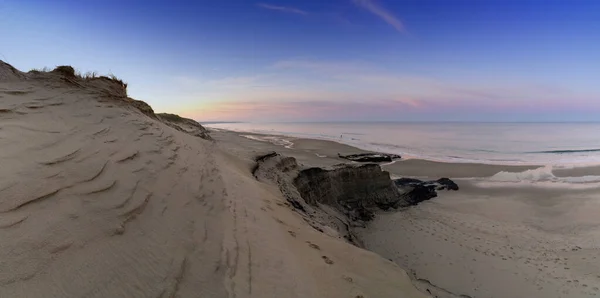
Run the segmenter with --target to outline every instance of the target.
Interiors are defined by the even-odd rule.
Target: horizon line
[[[418,120],[414,121],[398,121],[394,120],[386,121],[352,121],[348,120],[338,121],[203,121],[195,120],[201,124],[216,124],[239,123],[253,123],[270,124],[293,123],[493,123],[506,124],[510,123],[519,124],[568,124],[572,123],[576,124],[589,123],[600,123],[600,121],[422,121]]]

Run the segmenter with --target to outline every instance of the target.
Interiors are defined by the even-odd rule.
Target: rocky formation
[[[342,155],[338,153],[338,157],[352,161],[359,162],[390,162],[396,159],[400,159],[401,157],[400,155],[381,153],[365,153],[346,155]]]
[[[366,209],[380,208],[386,210],[390,208],[397,208],[405,205],[397,188],[391,180],[388,172],[382,171],[379,165],[375,164],[367,164],[358,166],[348,165],[340,165],[331,169],[311,168],[300,171],[298,175],[294,180],[294,184],[306,202],[315,205],[319,203],[325,204],[336,207],[342,207],[350,210],[367,208]]]
[[[175,114],[160,113],[155,115],[164,123],[176,129],[208,140],[212,140],[207,129],[205,128],[196,121],[191,119],[181,117]]]
[[[422,201],[437,197],[437,193],[436,190],[458,190],[459,188],[457,184],[448,178],[443,178],[433,181],[423,181],[411,178],[400,178],[393,181],[403,195],[406,201],[411,205],[415,205]]]
[[[275,184],[286,200],[289,207],[298,212],[311,227],[332,237],[342,238],[355,245],[362,246],[359,240],[353,235],[352,228],[357,225],[365,225],[361,220],[368,220],[372,219],[373,213],[365,209],[354,210],[350,210],[343,208],[343,204],[336,204],[330,205],[320,202],[324,199],[315,196],[311,199],[305,200],[294,184],[294,180],[303,171],[301,167],[297,162],[295,158],[283,156],[273,152],[271,152],[254,158],[257,163],[253,170],[254,176],[260,181]]]
[[[376,164],[356,165],[342,164],[329,168],[310,168],[304,169],[297,162],[295,158],[280,155],[275,152],[270,152],[255,158],[256,164],[252,171],[254,176],[259,180],[274,183],[279,189],[287,200],[289,206],[299,212],[312,227],[323,232],[327,226],[334,231],[338,236],[343,237],[352,243],[360,245],[359,241],[353,236],[352,227],[359,226],[364,226],[365,222],[373,219],[376,211],[381,210],[387,210],[414,205],[437,196],[436,189],[455,189],[459,187],[446,177],[436,181],[423,182],[415,179],[405,178],[392,181],[388,172],[382,170],[380,166]]]

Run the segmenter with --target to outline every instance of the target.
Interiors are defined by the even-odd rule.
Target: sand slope
[[[421,297],[403,270],[379,256],[318,232],[310,227],[284,204],[279,191],[255,180],[250,174],[251,162],[248,156],[234,156],[219,149],[218,144],[175,129],[144,113],[121,95],[107,94],[110,82],[97,81],[95,88],[65,83],[59,76],[49,79],[28,79],[1,64],[0,99],[0,240],[0,297]]]

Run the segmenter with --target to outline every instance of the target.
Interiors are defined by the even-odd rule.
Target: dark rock
[[[305,213],[306,213],[306,210],[303,205],[299,202],[290,198],[287,198],[287,200],[291,205],[292,207]]]
[[[420,185],[424,183],[424,181],[418,179],[410,178],[398,178],[400,179],[395,179],[394,182],[397,186],[411,186]]]
[[[393,154],[379,153],[362,153],[358,154],[344,155],[338,154],[338,157],[349,160],[357,162],[390,162],[394,160],[395,159],[399,159],[402,157],[401,156]]]
[[[293,181],[295,186],[304,200],[309,204],[316,205],[319,203],[348,210],[380,208],[388,209],[398,207],[405,204],[401,199],[398,189],[391,180],[388,172],[382,171],[379,165],[375,164],[367,164],[358,166],[345,165],[332,169],[312,168],[301,170]]]
[[[359,247],[363,247],[362,242],[354,234],[354,227],[365,227],[367,222],[373,220],[377,210],[388,210],[415,205],[424,200],[430,199],[436,196],[436,187],[444,187],[444,189],[455,189],[452,181],[444,179],[437,181],[424,181],[408,178],[392,180],[388,172],[382,170],[378,164],[341,164],[326,168],[305,168],[297,162],[295,158],[283,156],[274,152],[268,152],[255,158],[256,164],[252,170],[255,177],[260,181],[270,183],[278,187],[290,208],[297,211],[312,227],[322,232],[325,226],[329,227],[338,232],[338,236]]]
[[[459,188],[457,184],[453,181],[448,178],[441,178],[435,181],[436,182],[442,186],[443,188],[440,189],[452,190],[459,190]],[[437,188],[439,189],[441,188]]]
[[[349,210],[348,215],[352,221],[362,221],[364,222],[371,221],[375,216],[374,212],[363,207],[360,207],[353,210]]]
[[[278,155],[276,152],[273,151],[262,155],[256,156],[254,160],[257,162],[261,162],[269,158],[270,158],[274,157]]]
[[[395,185],[396,185],[404,198],[408,202],[412,205],[415,205],[423,201],[428,200],[437,196],[436,190],[458,190],[459,188],[457,184],[448,178],[442,178],[435,181],[423,181],[412,178],[400,178],[394,180]]]

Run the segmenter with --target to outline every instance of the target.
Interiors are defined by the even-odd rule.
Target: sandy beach
[[[381,256],[315,230],[299,214],[288,207],[281,193],[270,185],[257,181],[251,172],[257,151],[268,149],[258,142],[239,137],[235,147],[211,139],[199,124],[168,115],[157,115],[146,103],[127,97],[126,84],[115,78],[77,76],[71,67],[60,67],[48,72],[35,71],[24,73],[0,61],[0,248],[0,297],[425,297],[413,284],[403,269]]]
[[[440,191],[438,197],[403,210],[381,213],[359,233],[367,248],[396,263],[410,272],[419,288],[438,297],[595,297],[600,294],[600,253],[598,249],[600,242],[600,208],[599,187],[568,188],[531,184],[490,183],[488,178],[501,171],[518,172],[539,168],[535,166],[507,166],[476,164],[444,163],[421,160],[401,160],[382,167],[394,176],[428,178],[450,177],[461,186],[458,192]],[[328,165],[343,162],[336,154],[360,153],[364,151],[345,145],[329,141],[278,137],[288,140],[284,146],[281,140],[273,139],[261,142],[239,137],[240,133],[217,131],[212,134],[222,144],[233,149],[238,144],[256,151],[275,150],[294,157],[308,165]],[[557,175],[598,174],[596,167],[557,170]]]
[[[86,78],[75,75],[72,68],[64,67],[48,72],[21,72],[1,62],[0,69],[0,225],[0,297],[430,297],[593,297],[600,294],[600,217],[599,188],[594,184],[582,184],[568,189],[564,184],[499,182],[491,178],[501,172],[516,173],[537,169],[533,166],[510,166],[440,162],[412,159],[383,163],[379,166],[362,167],[338,156],[366,152],[337,142],[205,129],[194,121],[169,114],[155,114],[150,106],[127,96],[124,83],[116,78],[98,77]],[[400,200],[381,206],[382,191],[399,194],[391,178],[403,177],[425,179],[452,178],[460,187],[459,191],[437,190],[438,196],[415,206]],[[343,213],[338,201],[310,193],[313,186],[341,200],[357,195],[338,186],[356,184],[364,200],[352,213]],[[597,174],[598,167],[555,170],[556,177]],[[313,177],[339,185],[332,191]],[[389,211],[367,212],[368,203]],[[307,192],[317,202],[305,202]],[[297,182],[301,172],[305,183]]]

